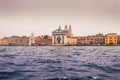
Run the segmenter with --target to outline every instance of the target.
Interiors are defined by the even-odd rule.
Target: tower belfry
[[[35,39],[34,34],[33,32],[29,38],[29,45],[31,45],[35,43]]]

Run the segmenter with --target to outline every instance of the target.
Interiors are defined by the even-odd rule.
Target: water
[[[54,47],[50,46],[40,47],[25,47],[19,46],[7,47],[1,46],[0,49],[0,80],[120,80],[120,47],[116,46],[110,47],[106,46],[106,47],[99,46],[95,47],[89,46],[84,46],[77,47],[73,46],[69,47]]]

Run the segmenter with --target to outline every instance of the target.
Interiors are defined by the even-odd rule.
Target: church
[[[69,45],[73,45],[77,44],[77,39],[73,37],[72,28],[71,30],[71,25],[67,26],[66,24],[64,29],[62,29],[60,25],[58,28],[59,29],[54,30],[52,33],[52,45],[55,46],[60,46]]]

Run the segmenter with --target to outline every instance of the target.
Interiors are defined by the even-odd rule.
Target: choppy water
[[[120,80],[120,47],[116,46],[117,47],[105,47],[99,46],[95,47],[89,46],[81,47],[83,46],[77,47],[47,47],[49,46],[41,47],[15,47],[17,46],[11,47],[7,47],[1,46],[0,49],[0,80]]]

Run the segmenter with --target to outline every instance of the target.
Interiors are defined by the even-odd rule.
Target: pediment
[[[59,29],[57,29],[52,32],[53,33],[64,33],[64,31]]]

